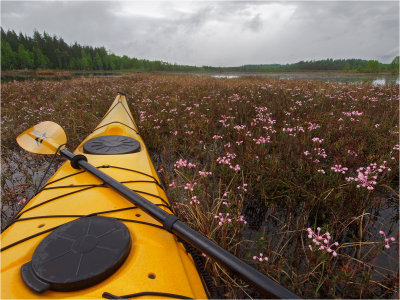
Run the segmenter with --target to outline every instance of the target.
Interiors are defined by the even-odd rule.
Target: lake
[[[270,72],[246,73],[229,73],[195,72],[166,72],[166,74],[179,75],[209,76],[215,78],[234,78],[254,76],[269,78],[291,79],[302,80],[318,80],[330,82],[372,83],[374,85],[382,85],[395,83],[399,84],[399,76],[390,74],[373,74],[351,73],[317,72],[278,72],[274,73]],[[1,81],[6,82],[15,80],[19,81],[30,80],[56,80],[54,81],[66,80],[79,77],[87,77],[91,78],[98,77],[118,77],[130,74],[137,74],[137,72],[111,71],[104,72],[80,71],[75,72],[71,71],[59,72],[62,74],[48,74],[44,76],[36,74],[34,71],[20,72],[8,71],[10,72],[3,72],[1,76]],[[153,72],[156,73],[164,73],[162,72]]]
[[[290,73],[220,73],[206,74],[196,73],[196,75],[205,76],[209,76],[217,78],[235,78],[247,76],[257,76],[269,78],[291,79],[304,80],[318,80],[330,82],[343,82],[366,83],[371,83],[375,85],[383,85],[388,84],[395,83],[399,84],[399,76],[390,74],[365,74],[341,73],[319,72],[292,72]]]

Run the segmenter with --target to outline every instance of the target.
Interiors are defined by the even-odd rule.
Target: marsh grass
[[[207,77],[139,74],[114,78],[75,79],[57,82],[45,81],[10,82],[2,84],[2,156],[10,156],[17,148],[15,137],[27,128],[43,120],[51,120],[63,126],[70,140],[69,148],[74,148],[98,123],[119,90],[127,93],[132,112],[167,190],[169,198],[180,218],[192,227],[304,298],[385,298],[398,296],[398,211],[399,117],[398,113],[399,95],[398,85],[373,86],[368,84],[347,84],[306,81],[257,78],[216,79]],[[206,265],[222,297],[236,298],[260,296],[222,267],[206,257]],[[317,227],[331,235],[333,242],[338,242],[336,257],[326,251],[308,248],[312,243],[308,236],[307,227],[317,232]],[[379,230],[396,239],[387,250]],[[18,200],[11,189],[5,190],[2,182],[3,196],[12,201]],[[396,212],[394,220],[386,219],[380,213],[384,208]],[[376,263],[383,259],[389,262],[389,267]],[[261,261],[254,259],[261,254],[269,259]],[[186,166],[177,166],[179,160],[186,161]]]

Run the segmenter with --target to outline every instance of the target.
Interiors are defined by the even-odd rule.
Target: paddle
[[[71,161],[71,165],[77,169],[82,168],[103,181],[104,183],[118,192],[132,203],[139,207],[157,220],[162,223],[164,228],[169,231],[226,267],[233,271],[241,278],[246,281],[266,297],[271,298],[275,298],[298,299],[299,297],[239,259],[227,251],[192,229],[179,220],[176,216],[168,213],[138,194],[133,191],[87,162],[87,158],[82,155],[75,155],[63,147],[67,140],[66,135],[62,127],[53,122],[47,121],[38,124],[22,133],[17,137],[17,141],[20,146],[27,151],[39,154],[55,154],[59,149],[59,153]]]

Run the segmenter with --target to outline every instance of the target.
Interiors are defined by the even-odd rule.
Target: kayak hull
[[[161,224],[112,189],[105,186],[99,179],[84,171],[74,169],[67,160],[50,179],[41,192],[29,201],[18,215],[14,223],[2,232],[1,239],[2,243],[1,260],[1,297],[5,299],[33,298],[101,298],[104,293],[120,296],[148,292],[149,296],[139,296],[143,298],[170,298],[161,296],[164,293],[199,299],[208,297],[192,257],[174,235],[162,228]],[[129,230],[132,245],[125,261],[114,273],[98,284],[75,291],[64,292],[48,290],[42,293],[37,293],[26,286],[21,275],[21,266],[31,261],[35,250],[41,241],[57,227],[86,215],[96,215],[120,220]],[[124,95],[119,94],[103,119],[93,132],[78,146],[74,153],[87,156],[88,162],[166,211],[172,213],[168,200],[131,114]],[[104,136],[121,136],[135,139],[140,145],[140,152],[114,155],[110,154],[104,155],[84,153],[84,146],[87,141]],[[112,143],[107,146],[113,147]]]

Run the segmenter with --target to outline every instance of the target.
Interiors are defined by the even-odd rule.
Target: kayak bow
[[[1,233],[1,298],[101,298],[103,294],[120,296],[145,292],[143,298],[168,298],[173,297],[208,298],[192,257],[174,235],[164,229],[162,224],[141,209],[133,205],[113,189],[104,185],[102,181],[90,174],[73,168],[69,162],[65,162],[44,187],[17,215],[12,225]],[[124,95],[119,94],[103,119],[93,132],[79,145],[73,154],[85,156],[95,167],[123,184],[127,190],[134,190],[166,214],[172,214],[169,203],[129,109]],[[52,132],[44,134],[46,128],[54,126],[48,123],[36,128],[32,140],[17,140],[21,144],[32,143],[30,151],[43,147],[38,153],[52,153],[58,148],[51,142]],[[62,134],[52,142],[64,143]]]
[[[13,224],[2,235],[3,246],[2,250],[2,287],[16,285],[16,289],[2,289],[2,296],[13,298],[36,298],[42,295],[47,298],[64,297],[74,298],[125,297],[202,298],[209,297],[208,289],[198,271],[202,273],[195,254],[189,254],[185,248],[185,241],[232,270],[267,297],[294,298],[298,297],[184,224],[174,215],[131,114],[124,95],[120,93],[98,126],[73,153],[62,147],[66,140],[63,129],[53,122],[43,122],[26,131],[17,138],[18,143],[26,150],[37,153],[59,153],[71,160],[61,167],[37,196],[28,203],[17,216]],[[17,263],[11,261],[12,257],[17,257]]]

